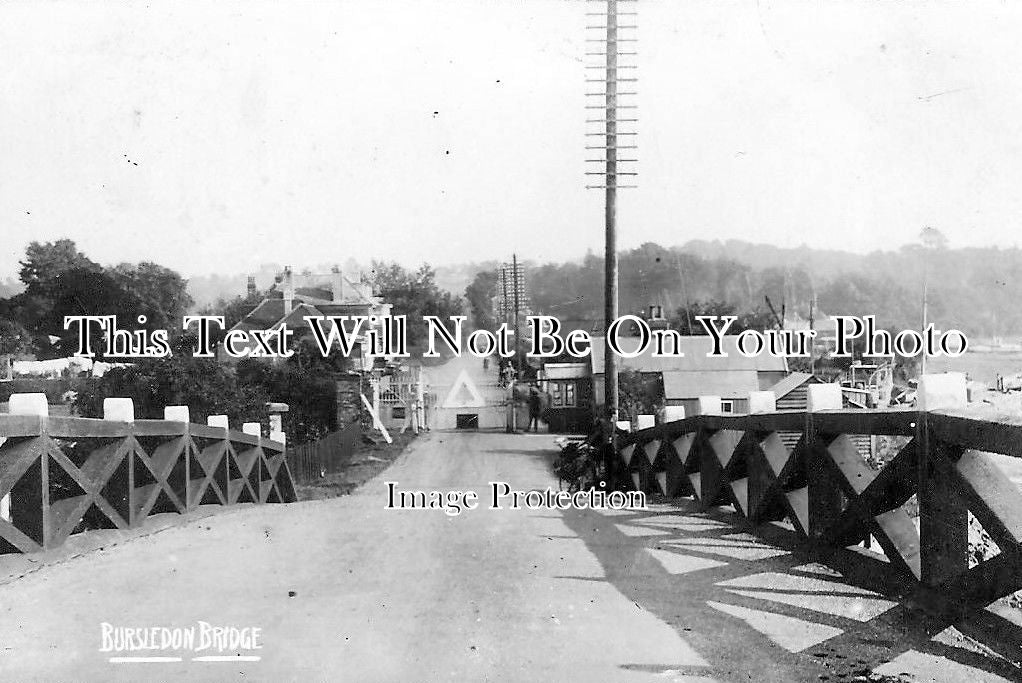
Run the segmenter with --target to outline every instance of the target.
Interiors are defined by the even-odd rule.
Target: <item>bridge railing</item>
[[[1022,458],[1022,418],[964,408],[964,379],[958,399],[926,402],[928,388],[920,384],[921,409],[841,410],[836,384],[811,387],[808,411],[771,411],[737,416],[701,414],[620,435],[616,442],[619,465],[627,474],[625,485],[670,497],[693,496],[703,508],[730,505],[753,526],[785,518],[809,544],[840,548],[877,542],[893,568],[921,587],[937,591],[954,603],[968,608],[985,605],[1022,588],[1022,492],[998,464],[999,455]],[[904,444],[877,469],[861,452],[862,435],[900,437],[891,444]],[[970,512],[996,546],[982,557],[970,552]],[[955,405],[942,409],[932,403]]]
[[[187,407],[170,407],[166,420],[135,420],[123,403],[105,413],[110,419],[47,416],[44,396],[41,401],[18,401],[14,395],[11,402],[12,413],[0,415],[0,552],[33,552],[58,547],[72,534],[100,528],[126,529],[138,526],[150,515],[167,512],[184,513],[203,505],[291,502],[297,499],[282,442],[260,436],[258,423],[247,423],[244,431],[187,422]],[[226,426],[226,416],[211,417],[209,422]]]

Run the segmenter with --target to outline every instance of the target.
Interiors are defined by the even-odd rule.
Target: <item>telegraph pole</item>
[[[587,175],[601,176],[604,182],[600,185],[587,185],[587,189],[604,189],[605,281],[604,334],[618,315],[617,204],[617,189],[635,186],[619,184],[620,176],[636,176],[634,171],[622,170],[622,165],[637,161],[619,156],[619,150],[636,149],[636,144],[624,144],[636,131],[623,129],[637,122],[636,118],[625,118],[619,115],[622,110],[635,109],[636,105],[623,103],[623,98],[637,93],[620,88],[621,83],[636,82],[637,78],[626,75],[637,66],[622,63],[622,57],[635,56],[637,52],[621,50],[622,44],[635,43],[636,39],[625,34],[636,26],[618,23],[621,16],[636,16],[635,12],[618,12],[619,3],[634,3],[636,0],[587,0],[605,3],[605,12],[587,12],[587,16],[603,18],[604,24],[593,23],[587,26],[588,30],[603,31],[599,37],[587,38],[587,43],[595,43],[599,47],[594,51],[586,51],[587,56],[602,57],[601,63],[586,65],[587,69],[602,71],[598,78],[587,78],[585,82],[603,85],[603,90],[585,94],[598,99],[586,108],[600,111],[602,118],[587,119],[587,124],[602,124],[599,130],[587,131],[586,135],[602,140],[602,145],[587,145],[586,150],[604,150],[602,158],[587,159],[586,162],[601,164],[599,170],[587,171]],[[608,423],[605,457],[605,471],[610,478],[616,425],[619,409],[618,360],[609,345],[605,345],[604,365],[605,385],[604,389],[605,417]]]
[[[618,271],[616,226],[617,192],[617,107],[617,0],[607,0],[606,25],[606,77],[605,81],[606,151],[605,222],[605,335],[611,324],[618,316]],[[606,414],[612,426],[616,424],[618,417],[619,399],[616,355],[612,352],[609,344],[605,344],[605,390]]]
[[[513,259],[512,263],[514,319],[515,351],[515,364],[516,372],[520,378],[521,372],[521,363],[519,351],[519,331],[520,333],[519,318],[520,305],[519,296],[519,279],[518,264],[516,254],[513,253]]]

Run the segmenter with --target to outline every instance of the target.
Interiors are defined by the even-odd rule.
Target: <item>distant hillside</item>
[[[689,304],[716,302],[733,306],[737,312],[765,313],[767,296],[778,310],[784,304],[788,318],[807,318],[813,297],[817,321],[829,315],[876,315],[880,324],[891,329],[918,328],[921,318],[923,282],[928,281],[928,320],[940,328],[956,327],[974,338],[1022,336],[1022,249],[997,247],[952,249],[908,244],[896,250],[857,254],[804,247],[790,249],[741,241],[694,241],[671,249],[651,242],[620,254],[620,308],[623,313],[640,311],[650,304],[660,304],[672,315]],[[529,270],[529,290],[535,309],[571,319],[601,319],[603,259],[589,254],[582,262],[540,265]]]
[[[693,240],[672,249],[697,256],[705,259],[729,259],[761,269],[766,268],[781,268],[801,266],[814,275],[825,275],[846,272],[860,272],[868,267],[869,256],[843,251],[814,249],[805,245],[795,248],[786,248],[737,240],[722,241]]]
[[[814,313],[817,321],[837,314],[855,315],[876,314],[881,324],[894,330],[920,325],[924,271],[929,285],[929,320],[941,328],[958,327],[974,338],[1014,338],[1022,335],[1022,250],[1015,248],[923,248],[920,244],[862,254],[806,247],[786,248],[737,240],[719,241],[696,240],[669,248],[651,242],[620,253],[620,311],[636,312],[656,303],[672,314],[686,306],[712,302],[727,304],[739,312],[767,314],[766,297],[778,308],[785,306],[788,320],[809,317],[810,302],[815,301]],[[574,320],[602,319],[603,299],[603,259],[591,253],[576,260],[547,264],[526,263],[528,297],[534,310]],[[191,277],[188,287],[198,306],[245,292],[245,274]],[[498,261],[435,266],[435,284],[459,298],[480,271],[496,271]],[[268,287],[281,266],[268,263],[255,274],[258,288]],[[340,267],[347,273],[368,272],[368,267],[350,259]]]

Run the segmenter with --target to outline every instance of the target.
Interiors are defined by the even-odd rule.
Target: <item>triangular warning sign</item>
[[[453,384],[442,405],[445,408],[485,407],[485,402],[482,396],[468,374],[466,370],[462,370]]]

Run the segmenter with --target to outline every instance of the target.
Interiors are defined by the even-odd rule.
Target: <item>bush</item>
[[[266,403],[269,399],[266,393],[257,387],[239,385],[233,372],[211,359],[193,358],[189,355],[155,359],[144,359],[131,366],[112,368],[101,378],[83,377],[74,384],[77,395],[73,403],[74,411],[81,416],[100,418],[103,413],[103,399],[111,397],[130,397],[135,403],[135,417],[143,419],[162,419],[167,405],[185,405],[189,407],[191,422],[204,423],[209,415],[226,414],[233,425],[239,425],[246,421],[265,421],[267,416]]]
[[[63,397],[66,392],[73,388],[73,380],[65,378],[19,377],[10,382],[0,383],[0,402],[7,402],[13,393],[45,393],[47,397],[47,402],[51,404],[59,404],[64,402]]]

